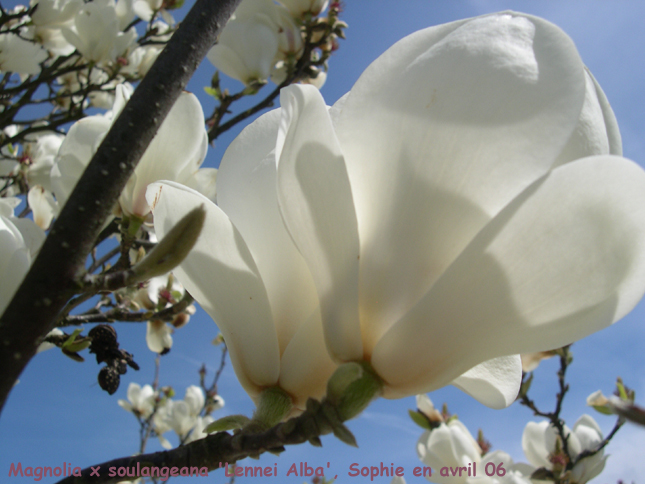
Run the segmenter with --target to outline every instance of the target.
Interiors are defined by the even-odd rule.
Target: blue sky
[[[421,28],[458,19],[508,9],[537,14],[557,24],[574,39],[582,57],[603,88],[614,109],[621,129],[625,156],[645,165],[645,147],[642,135],[645,128],[644,98],[645,64],[643,60],[645,3],[635,0],[521,1],[481,0],[440,2],[435,0],[346,0],[342,18],[349,24],[347,39],[331,59],[329,77],[321,92],[330,105],[349,89],[368,64],[400,38]],[[144,344],[145,326],[125,323],[117,326],[122,347],[135,354],[142,371],[125,374],[119,392],[110,397],[95,383],[98,367],[90,356],[84,364],[73,362],[54,350],[41,354],[31,362],[13,391],[0,420],[0,475],[8,471],[10,462],[22,462],[24,466],[57,466],[64,462],[83,467],[116,457],[134,453],[138,446],[138,427],[134,418],[117,405],[117,398],[125,398],[128,382],[151,383],[154,366],[152,355]],[[310,466],[330,466],[327,476],[339,475],[338,482],[361,482],[365,479],[347,477],[349,465],[356,462],[361,466],[393,463],[405,467],[407,482],[423,482],[410,476],[413,467],[419,465],[414,446],[422,431],[411,422],[406,411],[415,407],[413,398],[396,401],[379,400],[348,425],[358,439],[359,449],[350,448],[329,436],[323,439],[323,449],[305,445],[289,448],[279,459],[271,455],[260,460],[270,466],[277,461],[280,478],[238,478],[237,483],[262,479],[271,482],[303,482],[303,478],[284,477],[291,464],[307,461]],[[573,345],[575,361],[570,371],[571,391],[565,402],[563,416],[571,426],[580,415],[589,411],[584,398],[598,388],[609,394],[618,375],[641,396],[640,403],[645,402],[645,323],[644,303],[616,325]],[[474,434],[480,427],[496,449],[508,451],[516,461],[524,461],[520,443],[522,430],[533,415],[517,404],[504,411],[489,410],[456,389],[447,387],[430,395],[437,406],[445,401]],[[201,311],[175,335],[175,344],[170,354],[162,359],[161,385],[173,385],[181,398],[186,386],[198,383],[197,369],[205,362],[212,375],[219,360],[219,350],[209,344],[218,331],[210,318]],[[643,483],[645,466],[642,451],[645,446],[645,429],[628,426],[621,431],[607,449],[610,456],[604,473],[593,482],[600,484],[615,484],[618,479]],[[218,386],[227,406],[214,417],[237,413],[251,414],[253,406],[237,382],[229,364]],[[554,405],[556,362],[546,362],[536,373],[533,397],[548,410]],[[212,67],[206,62],[189,87],[200,96],[212,73]],[[221,138],[206,160],[208,165],[215,166],[233,135]],[[591,413],[606,433],[610,430],[614,419]],[[224,482],[224,477],[215,473],[199,482]],[[204,111],[209,112],[213,104],[203,95]],[[13,478],[6,482],[33,482],[32,478]],[[157,442],[151,442],[148,451],[160,450]],[[193,482],[195,478],[185,478],[176,482]],[[56,482],[48,477],[40,482]],[[385,477],[374,482],[390,482]]]

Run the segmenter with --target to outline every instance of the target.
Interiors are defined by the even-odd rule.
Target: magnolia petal
[[[289,393],[294,399],[293,405],[304,412],[308,398],[320,399],[324,396],[327,382],[333,373],[337,366],[330,357],[325,347],[322,323],[320,312],[317,308],[307,321],[300,326],[282,355],[280,379],[280,387]]]
[[[370,333],[365,350],[367,354],[385,332],[417,302],[486,223],[526,187],[549,170],[576,125],[585,94],[584,68],[573,43],[560,29],[541,19],[508,12],[434,27],[417,32],[395,44],[363,73],[346,100],[335,128],[345,157],[356,207],[361,245],[361,318],[370,322]]]
[[[202,195],[184,186],[170,182],[152,183],[148,189],[147,200],[153,211],[155,230],[158,236],[163,236],[185,215],[195,207],[203,206],[206,211],[206,219],[201,234],[192,250],[186,258],[173,272],[188,291],[212,317],[224,335],[235,371],[244,388],[251,394],[257,394],[261,387],[276,385],[279,374],[279,349],[266,292],[254,261],[244,241],[227,216],[215,205]]]
[[[4,281],[0,287],[0,315],[2,314],[12,299],[15,292],[27,273],[31,263],[31,259],[29,251],[26,246],[21,233],[12,222],[12,221],[5,217],[0,217],[0,251],[3,255],[0,259],[0,280]]]
[[[149,184],[159,180],[177,180],[177,175],[183,171],[185,166],[195,162],[198,154],[204,152],[204,116],[201,105],[195,95],[187,92],[182,92],[145,152],[136,168],[133,176],[128,183],[119,200],[122,207],[126,212],[145,217],[150,210],[145,197],[146,189]],[[201,165],[203,158],[194,166],[194,172]]]
[[[187,404],[191,415],[195,417],[199,415],[204,406],[205,402],[205,397],[202,389],[195,385],[190,385],[186,390],[184,400]]]
[[[420,302],[382,338],[375,350],[372,365],[390,386],[391,394],[413,394],[432,386],[440,387],[448,383],[443,379],[456,370],[465,371],[464,364],[474,364],[507,353],[523,353],[553,349],[565,345],[610,325],[631,310],[643,295],[642,281],[645,277],[645,172],[633,162],[609,155],[582,159],[559,167],[527,189],[486,226]]]
[[[324,100],[316,88],[304,85],[285,88],[281,92],[282,116],[276,149],[278,192],[278,200],[283,219],[292,238],[308,264],[318,292],[327,347],[334,358],[344,361],[362,359],[363,353],[358,314],[358,278],[359,244],[356,219],[351,190],[344,161]]]
[[[258,17],[258,19],[250,19],[246,21],[240,21],[232,20],[227,24],[216,45],[207,54],[209,61],[218,69],[228,76],[245,83],[256,80],[265,80],[269,78],[279,46],[279,40],[276,32],[268,18]]]
[[[97,146],[110,128],[111,122],[107,117],[91,116],[80,120],[72,125],[60,148],[51,172],[51,185],[60,207],[62,208],[91,159]]]
[[[549,427],[549,421],[543,421],[538,423],[534,422],[528,422],[523,432],[522,439],[522,449],[528,461],[536,467],[543,467],[550,469],[552,465],[548,458],[550,451],[546,448],[545,435]]]
[[[584,413],[576,422],[573,427],[573,431],[577,436],[583,450],[591,450],[602,441],[602,431],[596,421],[590,416]]]
[[[520,355],[514,355],[491,359],[472,368],[453,381],[452,384],[490,408],[499,409],[505,408],[514,402],[517,397],[520,387],[522,376],[522,367]]]
[[[217,190],[216,183],[218,170],[215,168],[202,168],[197,171],[187,179],[185,180],[184,184],[190,188],[192,188],[200,193],[210,200],[215,202],[217,195]]]
[[[589,71],[585,69],[586,86],[585,93],[585,99],[577,125],[570,138],[554,165],[555,166],[589,156],[607,154],[622,155],[622,143],[616,119],[603,91]]]
[[[48,229],[54,217],[58,211],[58,205],[51,192],[47,191],[41,186],[37,185],[31,187],[28,193],[28,203],[34,215],[34,221],[41,229],[46,230]]]
[[[32,260],[33,260],[39,251],[46,237],[46,233],[31,220],[26,218],[13,218],[11,221],[16,228],[20,231],[25,245],[28,250]]]
[[[166,353],[171,349],[173,341],[171,329],[163,320],[155,320],[147,322],[146,341],[149,349],[153,352],[161,354]]]
[[[319,306],[316,288],[308,268],[286,229],[278,205],[275,152],[274,153],[281,113],[278,109],[264,115],[243,130],[225,152],[218,175],[218,203],[241,233],[253,256],[266,288],[282,354],[298,329]]]

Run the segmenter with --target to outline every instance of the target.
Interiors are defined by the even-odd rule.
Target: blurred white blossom
[[[0,255],[0,279],[2,283],[0,287],[0,315],[5,311],[15,292],[29,270],[30,266],[45,238],[45,233],[31,219],[14,217],[14,210],[20,203],[20,199],[8,197],[9,198],[0,198]]]
[[[263,82],[271,76],[272,71],[278,62],[285,59],[287,55],[299,53],[303,46],[300,30],[287,10],[271,0],[243,0],[236,10],[233,18],[229,20],[219,37],[217,44],[208,52],[208,59],[223,73],[246,84],[258,81]]]
[[[146,419],[151,415],[154,410],[157,396],[156,393],[150,385],[145,385],[142,387],[136,383],[130,383],[127,392],[128,401],[120,399],[119,398],[118,403],[122,408],[135,414],[135,416]]]
[[[426,475],[427,479],[438,484],[466,484],[467,475],[445,477],[439,476],[439,470],[444,467],[461,467],[472,468],[472,464],[481,462],[481,449],[464,424],[457,419],[453,419],[430,431],[424,432],[417,443],[417,453],[422,462],[433,469],[433,474],[431,478]]]
[[[568,458],[563,453],[562,440],[554,427],[550,425],[548,421],[537,422],[530,422],[526,425],[522,437],[522,447],[529,462],[535,466],[552,470],[555,465],[563,466],[568,462]],[[572,430],[565,426],[565,435],[570,456],[574,460],[582,451],[594,451],[603,439],[602,432],[595,420],[588,415],[583,415],[577,420]],[[607,457],[603,449],[590,457],[586,457],[576,464],[572,470],[572,484],[585,484],[600,474],[604,468]]]

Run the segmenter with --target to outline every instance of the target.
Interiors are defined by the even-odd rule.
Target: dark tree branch
[[[248,433],[243,431],[232,435],[226,432],[212,434],[203,439],[166,451],[120,458],[98,464],[82,470],[82,476],[70,476],[58,482],[58,484],[107,484],[119,482],[124,479],[115,474],[120,467],[136,468],[138,463],[140,469],[144,467],[178,467],[206,467],[210,471],[218,469],[226,463],[233,463],[247,457],[255,457],[267,451],[280,452],[284,450],[284,446],[300,444],[308,441],[313,445],[322,446],[319,436],[333,433],[343,441],[351,443],[346,437],[350,431],[341,423],[345,419],[333,404],[326,399],[321,402],[309,399],[306,412],[262,433]],[[111,477],[109,470],[113,466],[115,476]],[[94,468],[99,475],[91,476]]]
[[[70,297],[78,292],[87,257],[94,246],[103,224],[140,158],[167,114],[201,61],[215,41],[218,33],[241,0],[198,0],[195,4],[134,94],[100,146],[53,227],[39,254],[0,321],[0,408],[3,406],[17,378],[36,351],[37,343],[53,326],[58,314]]]

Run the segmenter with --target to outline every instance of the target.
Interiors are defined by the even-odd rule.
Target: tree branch
[[[243,431],[231,435],[226,432],[215,433],[204,438],[168,451],[125,457],[101,463],[99,469],[96,465],[82,470],[82,476],[70,476],[58,482],[58,484],[110,484],[123,480],[117,473],[120,467],[129,468],[132,473],[132,468],[157,467],[177,468],[188,467],[206,468],[210,471],[220,468],[226,463],[232,463],[250,456],[255,457],[267,451],[280,452],[284,450],[284,446],[300,444],[309,441],[312,445],[321,446],[319,436],[333,433],[342,440],[349,443],[346,437],[349,431],[342,423],[343,417],[341,412],[325,398],[322,402],[311,399],[307,402],[307,410],[302,414],[261,433],[247,433]],[[110,476],[110,467],[114,468],[114,476]],[[94,468],[99,475],[92,475]]]
[[[79,289],[79,281],[85,270],[85,262],[104,223],[139,159],[195,70],[213,43],[240,0],[198,0],[154,64],[103,141],[66,204],[32,266],[0,320],[0,407],[2,408],[17,378],[36,351],[38,341],[51,329],[58,314],[65,304]]]

